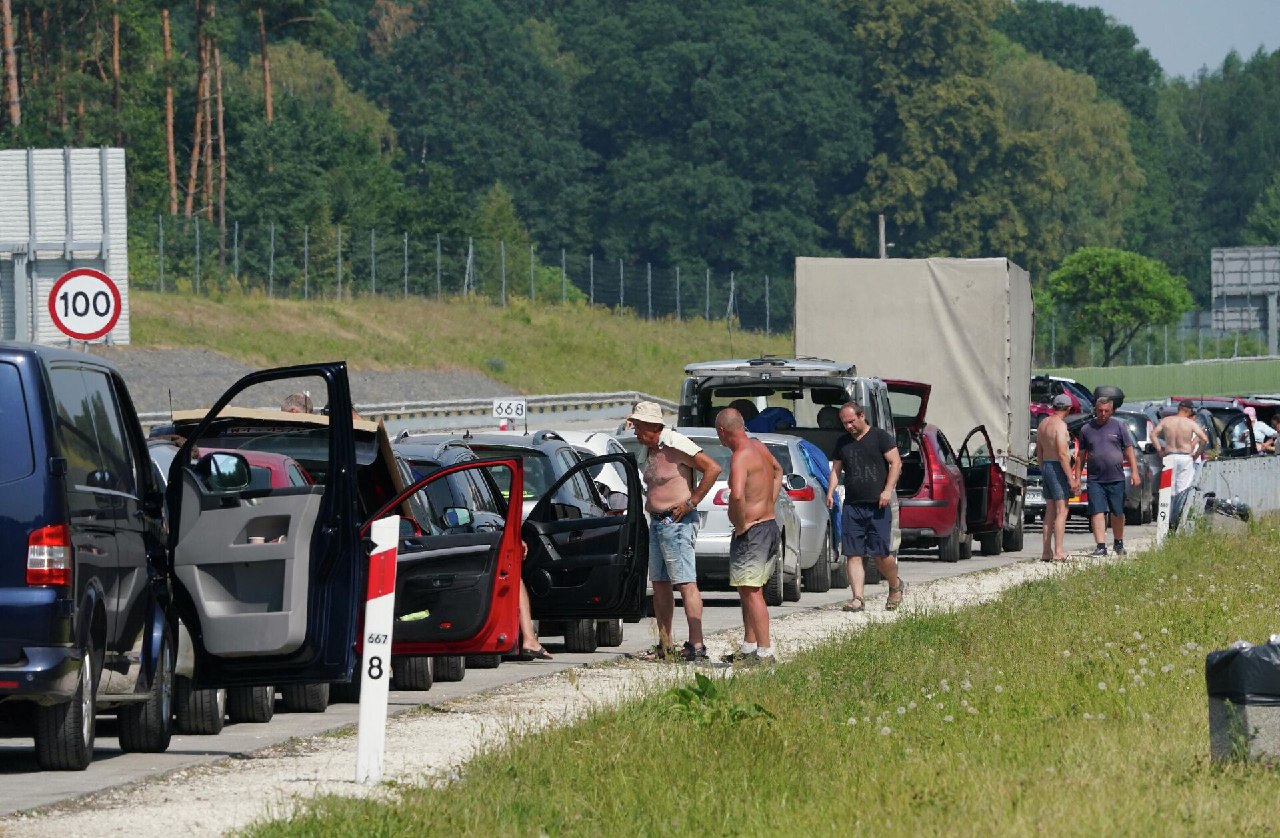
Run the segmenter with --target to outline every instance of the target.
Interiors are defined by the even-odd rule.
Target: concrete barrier
[[[1205,516],[1205,499],[1211,494],[1220,499],[1238,499],[1248,505],[1253,516],[1280,511],[1280,456],[1256,456],[1237,459],[1219,459],[1207,461],[1201,466],[1197,481],[1192,490],[1179,525],[1179,532],[1193,531],[1199,526],[1214,526],[1213,518],[1226,518],[1220,515]]]

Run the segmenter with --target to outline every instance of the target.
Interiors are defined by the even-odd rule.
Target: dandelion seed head
[[[1103,682],[1099,682],[1097,686],[1100,691],[1104,691],[1107,690],[1107,686],[1106,682],[1102,681]]]
[[[947,715],[943,717],[944,723],[950,723],[954,721],[953,715]]]
[[[891,728],[888,726],[883,726],[880,730],[880,734],[883,736],[887,736],[891,734]]]
[[[898,706],[897,711],[898,715],[905,715],[907,708],[903,706]]]
[[[995,693],[1003,693],[1004,689],[1002,685],[997,684],[994,688]]]

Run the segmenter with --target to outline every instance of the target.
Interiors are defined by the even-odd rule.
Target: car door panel
[[[424,534],[400,538],[397,560],[396,600],[392,644],[393,654],[438,655],[504,653],[512,650],[518,637],[519,577],[523,551],[520,542],[520,505],[511,503],[504,511],[506,521],[500,530],[490,522],[476,522],[469,532],[437,532],[431,522],[418,522]],[[405,503],[431,484],[461,472],[504,468],[510,471],[514,497],[523,492],[523,467],[518,459],[469,461],[442,468],[414,482],[371,517],[361,528],[367,533],[372,521],[405,507],[430,515],[424,491],[417,503]]]
[[[528,590],[534,618],[614,618],[640,616],[643,610],[648,554],[648,532],[641,505],[643,496],[636,467],[629,454],[608,454],[583,461],[564,474],[531,512],[525,523],[525,538],[530,547],[522,574]],[[618,463],[626,475],[628,505],[625,514],[565,518],[557,514],[554,498],[561,487],[581,473],[608,463]]]
[[[964,478],[966,502],[966,520],[970,532],[991,530],[999,525],[1003,491],[1003,475],[993,458],[990,438],[984,426],[979,424],[966,437],[958,455],[960,470]]]
[[[335,361],[254,372],[237,381],[191,431],[171,466],[166,495],[175,604],[191,636],[195,664],[195,685],[200,688],[266,684],[313,683],[348,679],[353,668],[360,575],[366,555],[360,540],[354,434],[346,365]],[[329,412],[328,416],[300,415],[322,437],[324,485],[276,490],[249,496],[208,489],[192,469],[193,453],[202,437],[236,398],[261,385],[287,387],[292,379],[305,379],[305,387],[323,386]]]

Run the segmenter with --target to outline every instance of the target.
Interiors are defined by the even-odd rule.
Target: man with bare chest
[[[1187,399],[1179,403],[1176,414],[1162,418],[1153,431],[1152,438],[1158,453],[1162,456],[1164,463],[1172,469],[1172,490],[1173,499],[1170,526],[1175,526],[1187,490],[1191,488],[1195,474],[1195,455],[1208,444],[1208,437],[1201,425],[1194,418],[1195,405]]]
[[[730,583],[740,594],[744,625],[744,644],[732,660],[747,665],[776,662],[769,634],[769,617],[762,590],[773,572],[773,562],[779,561],[780,534],[775,515],[775,503],[781,488],[783,473],[780,465],[763,444],[747,435],[742,415],[734,408],[726,408],[717,416],[716,429],[720,441],[732,451],[729,469],[729,497],[728,516],[734,529],[730,550]]]
[[[1053,414],[1044,418],[1036,430],[1036,454],[1042,476],[1042,489],[1045,501],[1043,533],[1042,562],[1067,561],[1064,539],[1068,498],[1080,492],[1080,487],[1072,467],[1069,449],[1069,432],[1064,418],[1072,409],[1072,398],[1064,393],[1056,395],[1052,402]]]

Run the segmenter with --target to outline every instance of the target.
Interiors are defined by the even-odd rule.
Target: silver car
[[[719,440],[714,430],[707,428],[678,428],[679,432],[689,437],[722,467],[720,478],[698,506],[700,522],[696,545],[696,564],[699,587],[705,590],[729,590],[729,558],[732,529],[728,516],[729,466],[732,452]],[[775,564],[773,575],[763,589],[766,605],[781,605],[783,601],[799,601],[801,594],[801,559],[802,523],[796,507],[789,495],[785,479],[775,504],[775,515],[781,532],[780,561]],[[788,437],[776,434],[751,434],[765,443],[786,441]]]
[[[800,520],[801,530],[799,553],[804,591],[825,592],[833,586],[833,575],[840,578],[842,586],[844,562],[836,536],[835,515],[839,514],[839,504],[834,510],[827,508],[825,496],[831,464],[820,450],[798,437],[784,434],[763,434],[752,434],[764,444],[782,467],[784,474],[784,489],[794,505]]]

